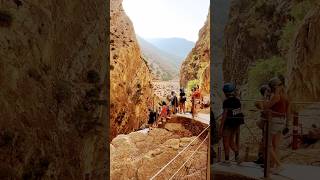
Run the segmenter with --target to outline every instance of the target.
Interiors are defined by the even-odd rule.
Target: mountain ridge
[[[177,56],[182,58],[184,60],[191,51],[195,44],[195,42],[190,41],[186,39],[178,37],[171,37],[169,38],[146,38],[146,42],[147,41],[152,44],[159,49],[163,51]]]
[[[163,51],[143,38],[137,35],[137,39],[140,46],[141,53],[143,57],[147,62],[149,67],[150,67],[152,72],[155,79],[169,80],[174,79],[175,76],[178,76],[179,72],[179,69],[183,60],[184,59]]]

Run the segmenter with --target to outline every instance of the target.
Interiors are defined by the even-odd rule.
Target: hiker
[[[261,120],[257,121],[257,126],[261,129],[262,133],[262,137],[261,141],[259,145],[258,156],[257,160],[254,161],[254,163],[259,164],[264,164],[264,142],[265,124],[267,120],[267,115],[265,111],[262,110],[264,109],[260,109],[261,111],[260,115],[260,119]],[[262,85],[260,88],[260,93],[262,97],[262,100],[269,100],[270,98],[270,92],[271,90],[269,86],[267,85]],[[260,102],[258,101],[255,103],[257,104]],[[259,109],[258,105],[257,108]]]
[[[184,89],[180,89],[180,92],[179,97],[180,95],[179,103],[180,109],[180,113],[184,113],[184,115],[186,110],[185,109],[186,95],[184,91]]]
[[[200,108],[203,109],[204,105],[203,102],[203,98],[200,87],[198,86],[200,85],[197,85],[196,90],[196,97],[198,100],[198,104],[200,104]]]
[[[157,116],[156,112],[155,111],[154,113],[152,109],[149,109],[149,120],[148,121],[149,127],[154,127],[156,120],[156,116]]]
[[[166,99],[169,105],[166,106],[167,112],[167,116],[170,117],[171,113],[170,109],[173,108],[170,106],[172,106],[170,102],[171,102],[172,97],[169,95],[168,94]]]
[[[271,116],[270,127],[272,144],[272,148],[270,150],[271,157],[271,161],[270,166],[272,171],[281,171],[282,167],[281,168],[281,163],[279,157],[279,147],[281,139],[282,134],[284,131],[288,131],[289,111],[289,104],[287,96],[285,90],[283,80],[278,78],[279,77],[274,77],[269,81],[269,85],[271,89],[271,95],[270,100],[267,100],[257,105],[264,109],[270,111]]]
[[[160,116],[162,108],[162,104],[160,104],[160,105],[157,112],[158,116],[157,120]]]
[[[161,113],[160,114],[160,118],[158,119],[166,119],[168,116],[168,108],[165,101],[163,101],[162,104]]]
[[[193,88],[191,90],[191,100],[192,104],[191,109],[192,118],[194,118],[197,112],[196,111],[196,102],[197,104],[196,99],[196,90],[197,89]]]
[[[219,136],[223,138],[223,143],[225,155],[225,161],[229,163],[229,156],[230,148],[232,149],[235,155],[235,160],[239,162],[239,144],[235,142],[236,136],[237,134],[240,130],[240,125],[245,123],[244,122],[244,116],[242,112],[241,111],[241,104],[240,100],[236,97],[235,92],[236,88],[234,87],[236,86],[231,83],[226,83],[223,87],[223,91],[226,97],[226,98],[223,103],[223,113],[219,130]]]
[[[175,92],[173,90],[171,93],[171,101],[172,113],[175,114],[177,113],[178,103],[178,99]]]

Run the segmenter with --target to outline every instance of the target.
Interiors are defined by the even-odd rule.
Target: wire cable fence
[[[186,164],[186,163],[190,161],[191,159],[199,149],[206,140],[208,139],[209,135],[206,136],[206,137],[199,145],[195,150],[189,157],[179,168],[169,179],[170,180],[174,178],[177,174]]]
[[[305,164],[316,166],[320,166],[320,157],[316,154],[310,154],[303,152],[310,149],[303,149],[300,145],[304,143],[303,140],[303,136],[307,136],[312,131],[318,131],[320,136],[320,127],[318,126],[320,122],[320,102],[296,101],[290,102],[290,105],[306,105],[299,113],[289,110],[290,114],[277,112],[273,110],[269,109],[260,109],[255,106],[255,102],[261,102],[264,100],[252,99],[241,99],[242,105],[241,111],[243,112],[244,118],[245,120],[241,130],[241,136],[244,136],[247,140],[249,139],[251,145],[259,147],[266,135],[262,133],[266,131],[265,126],[266,123],[270,124],[271,118],[276,117],[283,118],[284,120],[283,128],[290,128],[285,132],[281,131],[282,137],[286,140],[287,146],[280,146],[279,149],[282,153],[281,161],[292,158],[294,161],[294,158],[299,159],[313,159],[313,161]],[[264,128],[258,127],[257,123],[259,120],[264,121]],[[262,114],[269,114],[270,117],[266,118],[262,118]],[[222,152],[218,153],[218,159],[222,159]],[[233,119],[241,118],[243,117],[230,117]],[[249,143],[244,145],[248,147]],[[318,150],[320,150],[320,146],[318,146]],[[252,148],[247,148],[252,151]],[[231,118],[226,116],[225,118]],[[246,133],[242,131],[248,131]],[[266,152],[264,149],[264,155]],[[264,148],[266,145],[264,143]],[[242,135],[243,133],[246,135]],[[299,151],[301,148],[301,152]]]
[[[182,153],[186,152],[186,151],[190,146],[191,148],[192,143],[193,143],[210,128],[210,125],[207,126],[207,127],[202,130],[203,131],[198,134],[200,135],[198,135],[194,138],[193,139],[188,145],[187,143],[187,146],[179,152],[176,156],[171,159],[168,163],[161,167],[161,169],[153,175],[150,179],[150,180],[154,180],[157,176],[159,176],[161,172],[162,172],[171,164],[180,156],[181,156]],[[194,152],[194,153],[198,151],[199,148],[197,148]],[[205,142],[205,140],[203,140],[200,144],[202,145],[203,142]],[[206,137],[205,139],[207,139],[208,135],[208,133]],[[176,173],[177,172],[173,173],[176,174]],[[185,161],[186,162],[189,160]],[[199,147],[201,147],[200,145]],[[180,172],[180,169],[179,170]]]

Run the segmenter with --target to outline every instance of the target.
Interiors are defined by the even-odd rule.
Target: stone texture
[[[290,57],[288,61],[288,92],[291,99],[295,101],[320,101],[320,72],[319,74],[320,66],[320,5],[318,5],[308,14],[300,28],[298,30],[294,43],[291,48]]]
[[[0,1],[0,88],[0,179],[82,179],[86,176],[95,179],[104,179],[107,175],[105,167],[106,138],[107,86],[106,82],[107,72],[107,58],[106,60],[108,23],[106,11],[108,7],[106,1],[92,1],[81,0],[73,1]]]
[[[151,80],[151,73],[147,65],[146,61],[142,59],[140,51],[132,23],[125,13],[122,7],[122,0],[113,0],[111,4],[110,14],[111,18],[110,23],[110,78],[111,82],[110,87],[110,92],[111,96],[110,101],[111,105],[110,112],[111,112],[110,119],[111,140],[117,135],[131,132],[135,129],[137,129],[148,120],[148,104],[151,108],[153,94]]]
[[[248,74],[248,68],[252,65],[259,59],[269,58],[275,55],[279,55],[281,52],[277,45],[281,35],[281,30],[289,20],[291,17],[289,16],[291,0],[275,1],[266,1],[268,0],[256,1],[241,0],[237,1],[232,1],[229,18],[229,21],[225,28],[225,45],[224,52],[225,56],[223,62],[223,74],[225,82],[233,82],[238,85],[242,85],[246,83]]]
[[[199,33],[199,38],[195,46],[182,64],[180,71],[180,86],[185,87],[186,87],[188,81],[197,79],[200,80],[200,87],[202,90],[204,94],[209,94],[210,90],[210,16],[208,15],[207,19],[204,26],[201,29]]]
[[[127,135],[120,135],[113,139],[110,145],[111,152],[111,179],[149,179],[175,156],[188,144],[195,138],[195,136],[183,137],[179,134],[175,134],[175,130],[173,126],[171,131],[159,128],[152,129],[148,134],[144,134],[141,132],[134,132]],[[183,168],[175,175],[176,179],[205,179],[206,175],[207,159],[207,143],[205,142],[194,156],[194,158]],[[190,147],[161,173],[157,178],[162,179],[169,179],[182,164],[193,152],[198,146],[203,139],[196,139]],[[176,128],[181,129],[181,126]]]

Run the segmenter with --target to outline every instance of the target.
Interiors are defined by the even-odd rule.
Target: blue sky
[[[134,25],[135,31],[138,35],[144,38],[161,38],[180,37],[195,42],[198,38],[198,33],[201,27],[203,26],[207,16],[208,15],[210,0],[123,0],[123,6],[127,15],[129,16]]]

